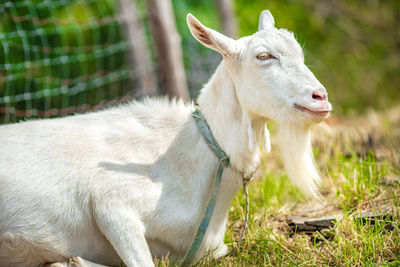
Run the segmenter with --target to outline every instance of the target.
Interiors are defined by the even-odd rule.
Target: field
[[[400,229],[399,213],[400,181],[399,177],[400,163],[400,108],[395,108],[386,112],[378,113],[371,111],[361,117],[349,118],[333,117],[314,129],[314,152],[317,164],[323,179],[320,191],[323,197],[322,201],[308,200],[294,188],[286,175],[279,157],[279,151],[276,140],[272,140],[273,150],[270,155],[265,154],[255,180],[249,185],[250,199],[250,211],[249,230],[239,249],[233,255],[216,260],[209,256],[204,258],[198,266],[323,266],[362,266],[367,265],[400,266]],[[328,215],[337,215],[338,219],[333,227],[319,232],[295,232],[289,227],[287,218],[294,215],[313,218]],[[238,238],[243,224],[245,201],[243,194],[239,193],[234,200],[230,209],[228,228],[225,241],[231,248]],[[356,215],[368,211],[373,212],[377,217],[369,219],[362,220]],[[158,261],[158,266],[174,266],[167,258]],[[385,215],[377,213],[384,211]]]

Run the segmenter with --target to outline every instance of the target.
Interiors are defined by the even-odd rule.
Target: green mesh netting
[[[132,89],[132,74],[125,59],[129,46],[124,37],[118,13],[118,3],[114,0],[29,0],[22,1],[10,0],[0,1],[0,123],[15,121],[22,118],[37,117],[48,117],[68,114],[89,109],[130,94]]]

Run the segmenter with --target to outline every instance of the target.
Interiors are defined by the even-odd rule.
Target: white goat
[[[152,257],[168,255],[174,259],[181,259],[189,248],[202,218],[215,176],[218,159],[205,142],[192,118],[193,104],[188,105],[179,100],[147,99],[142,102],[136,102],[102,111],[58,119],[29,121],[0,127],[0,266],[40,266],[51,262],[55,266],[77,266],[82,259],[106,265],[117,265],[121,259],[127,266],[153,266]],[[269,148],[269,134],[265,124],[270,119],[280,123],[281,146],[286,169],[293,182],[308,195],[317,196],[316,183],[320,179],[314,167],[310,146],[309,130],[311,125],[327,117],[331,108],[325,89],[305,65],[302,50],[292,34],[286,30],[276,28],[270,11],[262,11],[258,33],[235,41],[204,26],[191,15],[187,15],[187,23],[194,37],[202,44],[220,53],[224,58],[210,80],[204,87],[198,99],[198,103],[216,140],[230,158],[231,166],[224,171],[214,213],[196,258],[200,258],[207,251],[213,251],[216,258],[225,255],[228,247],[223,243],[228,210],[232,200],[242,184],[242,177],[253,172],[259,160],[261,141]],[[68,261],[71,256],[80,256]]]

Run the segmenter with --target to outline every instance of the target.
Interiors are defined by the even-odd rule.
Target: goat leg
[[[72,257],[70,258],[69,258],[68,262],[61,262],[49,264],[47,264],[43,267],[108,267],[106,266],[87,261],[79,257]]]
[[[128,267],[138,267],[143,266],[145,267],[154,266],[151,254],[144,233],[145,232],[144,227],[140,219],[136,217],[135,213],[132,207],[125,203],[120,199],[114,199],[112,200],[94,201],[93,207],[92,207],[94,219],[101,232],[108,240],[122,260]]]

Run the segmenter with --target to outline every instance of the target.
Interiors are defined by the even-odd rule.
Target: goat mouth
[[[332,110],[312,110],[310,109],[295,103],[293,104],[294,108],[296,108],[298,110],[311,115],[320,117],[324,117],[328,115],[331,111]]]

